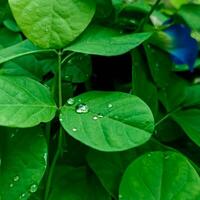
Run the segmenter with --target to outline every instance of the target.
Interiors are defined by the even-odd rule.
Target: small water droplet
[[[10,189],[11,188],[15,185],[11,183],[10,185]]]
[[[21,199],[25,197],[27,195],[24,193],[20,195],[19,199]]]
[[[119,199],[122,199],[122,195],[120,193],[119,195]]]
[[[94,116],[93,119],[96,120],[99,118],[96,116]]]
[[[112,108],[114,106],[112,104],[108,104],[108,108]]]
[[[103,115],[102,114],[98,114],[99,119],[100,118],[103,118]]]
[[[75,128],[73,128],[72,131],[75,132],[78,130]]]
[[[19,181],[19,176],[16,176],[12,179],[16,182]]]
[[[86,104],[82,104],[82,103],[76,106],[76,112],[80,114],[87,113],[89,112],[89,108]]]
[[[9,136],[12,138],[16,135],[13,133]]]
[[[46,164],[47,162],[47,156],[48,158],[47,153],[44,153],[44,157],[43,155],[45,162]]]
[[[59,118],[59,121],[62,122],[64,120],[61,118]]]
[[[36,184],[32,184],[34,185],[31,185],[30,190],[28,190],[32,193],[35,193],[37,191],[38,187]]]
[[[150,157],[151,157],[151,153],[148,153],[147,156]]]
[[[166,155],[164,158],[167,160],[168,158],[169,160],[169,155]]]
[[[67,101],[68,106],[69,105],[73,105],[75,102],[76,101],[72,98],[69,98]]]

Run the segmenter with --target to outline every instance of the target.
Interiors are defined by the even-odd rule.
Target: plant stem
[[[140,32],[143,28],[144,26],[148,21],[151,15],[157,7],[161,1],[162,0],[156,0],[156,1],[152,7],[151,8],[151,9],[146,16],[141,22],[139,25],[139,26],[136,31],[136,32]]]
[[[53,175],[57,161],[62,151],[63,137],[63,130],[60,124],[58,138],[58,142],[57,149],[50,167],[45,190],[44,200],[48,200]],[[62,73],[61,69],[62,65],[62,53],[60,50],[58,53],[58,67],[57,71],[58,89],[58,104],[59,114],[62,107]]]
[[[167,119],[173,114],[181,109],[183,107],[180,107],[176,108],[176,109],[172,111],[167,114],[156,123],[155,126],[156,127],[161,124],[161,123]]]

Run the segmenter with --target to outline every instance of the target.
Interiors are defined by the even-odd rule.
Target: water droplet
[[[14,186],[11,182],[10,187],[11,188]]]
[[[12,179],[16,182],[19,181],[19,176],[16,176]]]
[[[19,199],[21,199],[25,197],[27,195],[24,193],[20,195]]]
[[[35,193],[37,191],[38,187],[36,184],[32,184],[34,185],[31,185],[30,190],[28,190],[32,193]]]
[[[98,114],[99,119],[100,118],[103,118],[103,115],[102,114]]]
[[[94,116],[93,119],[96,120],[99,118],[96,116]]]
[[[147,156],[150,157],[151,157],[151,153],[148,153]]]
[[[85,104],[80,104],[76,106],[76,112],[80,114],[89,112],[89,107]]]
[[[75,132],[78,130],[75,128],[73,128],[72,131]]]
[[[73,105],[75,102],[76,101],[72,98],[69,98],[67,101],[68,106],[69,105]]]
[[[169,155],[166,155],[165,158],[166,160],[169,159]]]
[[[114,106],[112,104],[108,104],[108,108],[112,108]]]
[[[13,138],[15,135],[13,132],[10,137]]]
[[[59,121],[62,122],[64,120],[61,118],[59,118]]]
[[[43,155],[45,162],[46,164],[47,162],[47,153],[44,153],[44,157]]]
[[[122,199],[122,195],[120,193],[119,195],[119,199]]]

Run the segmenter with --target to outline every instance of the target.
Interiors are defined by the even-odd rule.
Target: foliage
[[[49,0],[0,0],[0,200],[26,199],[31,200],[83,200],[152,200],[200,200],[200,161],[199,157],[200,149],[200,80],[200,59],[198,55],[200,39],[200,2],[191,0],[164,1],[158,0]]]

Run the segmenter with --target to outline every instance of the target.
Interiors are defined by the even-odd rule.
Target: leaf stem
[[[58,138],[58,143],[56,152],[52,161],[51,165],[49,169],[49,172],[46,185],[44,197],[44,200],[48,200],[50,190],[51,186],[52,180],[53,175],[57,161],[62,151],[63,137],[63,130],[61,125],[60,124]],[[62,73],[61,69],[62,65],[62,53],[60,50],[58,53],[58,67],[57,71],[58,83],[58,104],[59,114],[62,107]]]
[[[142,20],[137,29],[136,32],[140,32],[143,28],[145,24],[146,24],[149,19],[151,15],[160,3],[162,1],[160,0],[156,0],[156,1],[152,7],[151,8],[151,9],[143,20]]]
[[[179,107],[174,110],[168,113],[155,124],[155,128],[156,127],[161,124],[161,123],[167,119],[173,114],[181,109],[183,107]]]

